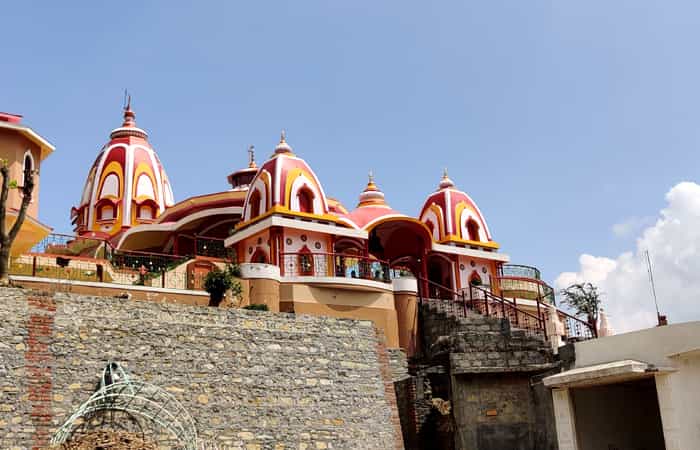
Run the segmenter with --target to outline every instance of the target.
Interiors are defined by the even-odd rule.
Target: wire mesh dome
[[[127,425],[144,434],[153,432],[159,440],[166,436],[170,447],[185,450],[197,450],[202,447],[198,441],[195,423],[188,411],[169,393],[157,386],[131,379],[126,371],[119,364],[110,361],[104,370],[97,389],[68,419],[57,431],[51,439],[51,445],[60,445],[76,437],[82,427],[123,428]]]

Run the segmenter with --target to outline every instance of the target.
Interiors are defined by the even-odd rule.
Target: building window
[[[468,234],[468,239],[474,241],[479,241],[479,225],[471,218],[467,220],[466,226]]]
[[[140,219],[144,219],[149,220],[154,219],[154,214],[153,209],[151,206],[145,205],[144,206],[140,206],[138,212],[138,218]]]
[[[482,285],[482,281],[480,276],[479,275],[476,271],[473,271],[469,279],[469,284],[473,286],[480,286]]]
[[[98,220],[102,221],[113,220],[114,220],[115,216],[115,209],[113,205],[104,205],[99,208],[98,213]]]
[[[31,151],[27,150],[24,155],[23,167],[22,178],[22,186],[26,185],[25,184],[25,178],[27,173],[31,174],[35,170],[33,155],[32,157]]]
[[[251,262],[254,263],[260,263],[264,264],[268,263],[266,254],[260,247],[256,248],[255,252],[251,257]]]
[[[250,200],[249,198],[250,218],[251,220],[259,216],[260,212],[261,198],[260,191],[256,189],[251,195]]]
[[[313,201],[314,195],[307,187],[303,187],[298,191],[297,195],[299,203],[299,212],[306,213],[313,213]]]

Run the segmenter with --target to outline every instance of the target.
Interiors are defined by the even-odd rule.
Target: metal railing
[[[331,253],[280,253],[280,268],[282,276],[303,276],[352,278],[372,280],[388,283],[392,282],[389,264],[383,261],[360,256]]]
[[[528,335],[535,335],[547,339],[547,333],[543,316],[532,314],[517,307],[515,303],[494,294],[487,288],[473,285],[456,291],[429,280],[420,278],[428,285],[429,292],[439,292],[442,296],[438,298],[427,297],[421,294],[420,300],[441,311],[457,317],[467,317],[470,310],[485,316],[507,319],[513,327],[523,329]]]
[[[112,283],[116,284],[194,290],[202,290],[206,271],[189,266],[190,262],[198,256],[203,256],[223,262],[232,262],[232,253],[225,249],[222,239],[198,237],[194,255],[176,255],[147,252],[115,250],[109,241],[99,238],[84,237],[59,234],[51,234],[31,249],[29,254],[11,258],[10,265],[10,274],[48,278],[69,281],[82,281]]]
[[[420,301],[456,317],[467,317],[469,310],[486,316],[507,319],[512,327],[524,330],[528,335],[537,336],[547,340],[548,336],[547,325],[550,320],[549,309],[550,305],[535,298],[534,311],[528,311],[518,304],[516,298],[510,299],[495,294],[487,287],[473,285],[456,291],[429,280],[418,278],[428,286],[428,296],[422,293],[424,289],[419,282],[419,295]],[[557,314],[564,328],[563,333],[566,340],[584,340],[597,337],[597,333],[592,325],[558,309]]]
[[[526,299],[543,301],[550,304],[556,305],[555,290],[543,281],[538,279],[522,277],[509,276],[496,276],[499,289],[504,297],[516,297]]]
[[[510,277],[514,277],[527,278],[539,280],[541,279],[541,275],[540,270],[536,268],[531,266],[511,264],[505,264],[500,267],[499,274],[501,276]]]

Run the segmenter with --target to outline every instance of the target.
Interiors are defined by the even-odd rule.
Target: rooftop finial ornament
[[[454,182],[449,178],[448,173],[448,169],[444,167],[443,176],[439,184],[439,189],[443,189],[450,188],[454,187]]]
[[[286,133],[284,129],[282,129],[280,138],[280,142],[278,144],[275,149],[275,154],[280,154],[284,153],[293,154],[292,149],[288,144],[286,141]]]
[[[257,166],[255,162],[255,157],[254,152],[255,148],[252,144],[248,147],[249,161],[249,168],[257,168]]]
[[[368,174],[368,177],[369,183],[373,184],[374,182],[374,176],[372,170],[370,170]]]
[[[135,118],[135,114],[131,108],[131,95],[125,90],[126,102],[124,109],[124,121],[122,125],[124,127],[136,127]]]

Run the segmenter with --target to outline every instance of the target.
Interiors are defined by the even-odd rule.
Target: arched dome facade
[[[314,172],[304,160],[294,155],[292,149],[287,142],[284,132],[270,159],[263,163],[250,183],[244,206],[243,223],[248,222],[271,212],[287,212],[319,217],[327,216],[329,212],[328,200],[320,183]]]
[[[387,203],[384,194],[375,183],[372,173],[370,173],[368,182],[365,188],[359,197],[359,201],[357,207],[348,215],[348,219],[358,228],[363,229],[367,229],[377,222],[384,219],[395,217],[408,217],[391,208]]]
[[[174,205],[174,200],[171,185],[163,167],[155,151],[148,141],[148,135],[144,130],[136,126],[134,113],[131,109],[129,102],[124,112],[124,123],[110,133],[110,140],[101,150],[90,170],[78,206],[72,208],[71,219],[77,233],[82,235],[89,234],[107,237],[112,237],[133,226],[146,223],[151,223],[168,207]]]
[[[495,246],[485,219],[475,202],[465,193],[455,188],[454,182],[450,179],[446,170],[436,192],[428,196],[421,210],[419,218],[431,231],[435,242],[451,242],[490,246]]]

